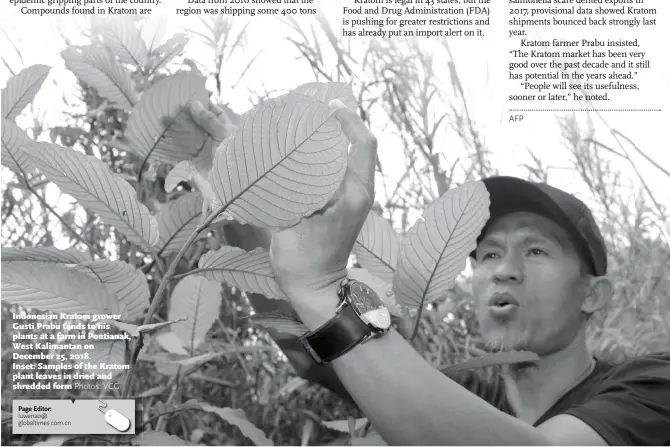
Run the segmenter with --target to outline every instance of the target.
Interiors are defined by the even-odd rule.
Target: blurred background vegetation
[[[449,189],[468,181],[498,173],[492,162],[485,129],[475,120],[455,59],[438,59],[411,40],[371,41],[363,52],[353,52],[322,19],[308,26],[284,18],[295,53],[316,81],[352,81],[362,117],[373,129],[383,129],[385,144],[390,141],[403,152],[392,168],[402,175],[388,176],[389,166],[379,161],[376,211],[384,215],[402,235],[426,206]],[[246,318],[254,312],[251,302],[262,303],[262,297],[248,297],[227,288],[219,318],[211,330],[203,351],[225,347],[227,354],[210,361],[176,381],[176,371],[166,371],[150,361],[141,361],[133,394],[140,404],[137,421],[145,428],[162,429],[191,442],[212,445],[248,445],[249,441],[211,414],[193,414],[183,403],[194,397],[225,407],[240,408],[277,445],[344,445],[350,440],[344,423],[343,432],[326,427],[322,422],[362,417],[357,408],[324,387],[299,377],[273,338]],[[567,166],[582,180],[594,208],[609,248],[609,274],[616,286],[614,300],[590,322],[589,342],[599,356],[614,360],[670,348],[670,246],[668,242],[668,204],[658,200],[635,165],[644,152],[623,134],[609,127],[606,145],[589,122],[568,113],[559,119]],[[30,188],[3,168],[2,245],[16,247],[50,246],[68,239],[68,245],[84,250],[94,247],[98,253],[146,267],[142,260],[135,260],[122,236],[76,204],[64,212],[57,211],[44,200],[45,184],[39,177],[29,179]],[[111,142],[122,135],[129,113],[110,107],[88,86],[80,83],[79,96],[62,98],[71,110],[61,126],[45,127],[38,109],[24,112],[23,128],[35,140],[53,141],[103,159],[114,172],[136,179],[141,159],[115,148]],[[466,272],[449,293],[423,313],[419,334],[413,342],[417,350],[435,367],[459,363],[483,353]],[[245,53],[245,28],[222,16],[203,20],[186,34],[208,52],[209,60],[194,60],[186,52],[156,72],[150,83],[174,72],[198,70],[208,78],[213,102],[226,109],[233,123],[242,111],[229,109],[223,90],[236,82],[226,65],[233,54],[244,53],[249,66],[234,73],[241,77],[260,55]],[[11,409],[11,307],[3,302],[2,373],[3,444],[33,444],[44,437],[11,436],[5,412]],[[231,225],[211,234],[204,244],[223,243],[252,248],[263,243],[250,227]],[[155,166],[143,179],[144,202],[155,212],[167,198],[162,186],[170,166]],[[529,147],[529,163],[522,163],[528,179],[551,182],[551,167]],[[647,167],[670,179],[668,168],[647,156]],[[278,92],[265,92],[260,82],[257,90],[250,93],[255,103]],[[25,68],[3,57],[4,68],[12,75]],[[617,187],[632,171],[635,190]],[[104,442],[87,437],[66,441],[71,445]],[[443,68],[446,62],[450,77],[446,80],[436,75],[436,63]],[[86,39],[99,39],[96,33],[81,29]],[[444,134],[450,135],[448,151],[440,142]],[[39,397],[42,392],[21,392],[22,397]],[[447,40],[440,42],[446,55],[451,54]],[[84,392],[72,394],[96,398],[99,394]],[[19,48],[6,46],[4,51],[22,52]],[[159,283],[150,280],[152,295]],[[159,349],[149,343],[148,354]],[[75,228],[76,237],[62,226]],[[176,273],[190,270],[185,264]],[[631,169],[621,171],[622,161]],[[134,18],[139,28],[144,19]]]

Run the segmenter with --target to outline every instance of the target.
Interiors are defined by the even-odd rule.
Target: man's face
[[[544,216],[526,212],[520,212],[504,216],[493,223],[477,248],[473,280],[473,291],[476,302],[482,333],[488,345],[495,350],[530,350],[542,356],[564,349],[574,338],[582,322],[581,309],[585,289],[582,276],[580,259],[564,230]]]

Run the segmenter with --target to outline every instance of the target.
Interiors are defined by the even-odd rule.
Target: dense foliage
[[[276,445],[343,444],[352,442],[346,419],[363,417],[356,407],[335,393],[299,377],[282,350],[291,345],[279,334],[253,324],[250,316],[274,308],[263,296],[223,285],[222,302],[198,346],[191,345],[189,354],[201,360],[181,364],[169,361],[173,344],[158,337],[146,337],[130,395],[139,401],[137,419],[143,430],[169,433],[178,446],[183,440],[206,445],[247,445],[259,439],[253,428],[235,422],[239,414],[216,412],[223,409],[242,409],[247,419]],[[316,81],[339,82],[347,77],[354,63],[365,75],[353,91],[359,112],[366,121],[385,119],[399,133],[408,172],[379,198],[375,208],[402,235],[412,226],[412,216],[456,186],[496,172],[488,160],[486,144],[470,115],[454,63],[450,61],[455,95],[438,119],[433,112],[441,109],[434,93],[439,89],[429,56],[411,43],[371,43],[366,59],[358,59],[333,39],[329,48],[309,39],[318,33],[329,36],[333,33],[323,22],[310,33],[289,22],[296,30],[295,46],[314,72]],[[153,213],[161,212],[169,201],[201,189],[195,181],[180,181],[172,194],[166,186],[171,170],[179,160],[171,159],[168,143],[153,161],[128,148],[129,132],[142,133],[128,121],[130,109],[137,104],[137,94],[178,73],[216,80],[213,95],[200,98],[221,110],[232,127],[242,119],[226,105],[220,89],[222,73],[231,51],[232,25],[224,19],[204,23],[207,32],[195,33],[214,49],[215,63],[211,73],[182,56],[189,37],[179,34],[153,46],[144,33],[143,51],[123,40],[134,31],[142,32],[143,20],[123,22],[116,22],[92,28],[90,49],[106,48],[116,55],[122,71],[102,56],[94,60],[79,48],[70,46],[62,53],[67,65],[79,78],[85,112],[71,114],[62,127],[29,129],[32,139],[53,142],[99,159],[138,191],[137,199]],[[642,191],[630,199],[613,188],[619,175],[608,162],[605,151],[589,130],[580,129],[573,118],[561,122],[575,167],[602,208],[601,220],[610,252],[610,273],[617,291],[607,309],[593,319],[589,334],[591,345],[600,355],[615,359],[669,348],[670,333],[670,248],[664,227],[666,208]],[[41,174],[18,175],[3,190],[3,246],[21,248],[53,246],[55,234],[65,234],[73,247],[127,262],[149,275],[149,295],[154,296],[160,284],[152,275],[170,265],[178,249],[164,252],[165,265],[158,265],[149,258],[138,260],[138,243],[79,203],[59,217],[54,231],[54,209],[44,200],[46,183]],[[466,276],[462,278],[448,291],[432,302],[423,313],[413,345],[435,367],[456,364],[483,353]],[[248,250],[267,246],[267,234],[248,225],[226,221],[217,223],[191,246],[175,269],[176,277],[195,269],[204,253],[229,245]],[[16,307],[2,303],[3,444],[35,443],[43,437],[11,437],[5,415],[11,396],[11,313]],[[177,124],[189,136],[194,168],[211,165],[219,141],[189,120]],[[465,161],[448,167],[434,142],[436,133],[449,124],[461,141]],[[529,166],[529,178],[546,180],[546,171],[537,159],[537,166]],[[175,320],[167,306],[159,307],[154,322]],[[107,442],[90,436],[61,441],[71,444]],[[166,444],[170,438],[140,438],[134,442]],[[96,397],[97,393],[84,391],[62,395]],[[107,91],[99,87],[111,79],[116,87]],[[37,397],[41,392],[20,393],[24,397]],[[177,285],[168,284],[168,296]],[[202,405],[216,405],[217,411]]]

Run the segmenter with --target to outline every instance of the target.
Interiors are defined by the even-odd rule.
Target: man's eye
[[[538,248],[533,248],[529,250],[529,254],[536,255],[541,255],[546,254],[546,252]]]
[[[496,253],[486,253],[482,256],[482,260],[491,259],[493,259],[498,256]]]

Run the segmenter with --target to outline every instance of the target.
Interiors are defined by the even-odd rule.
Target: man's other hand
[[[189,107],[190,114],[194,122],[206,132],[209,137],[204,150],[211,151],[213,157],[215,152],[221,143],[233,130],[234,126],[228,117],[225,111],[214,104],[210,100],[207,109],[198,101],[192,101]]]

